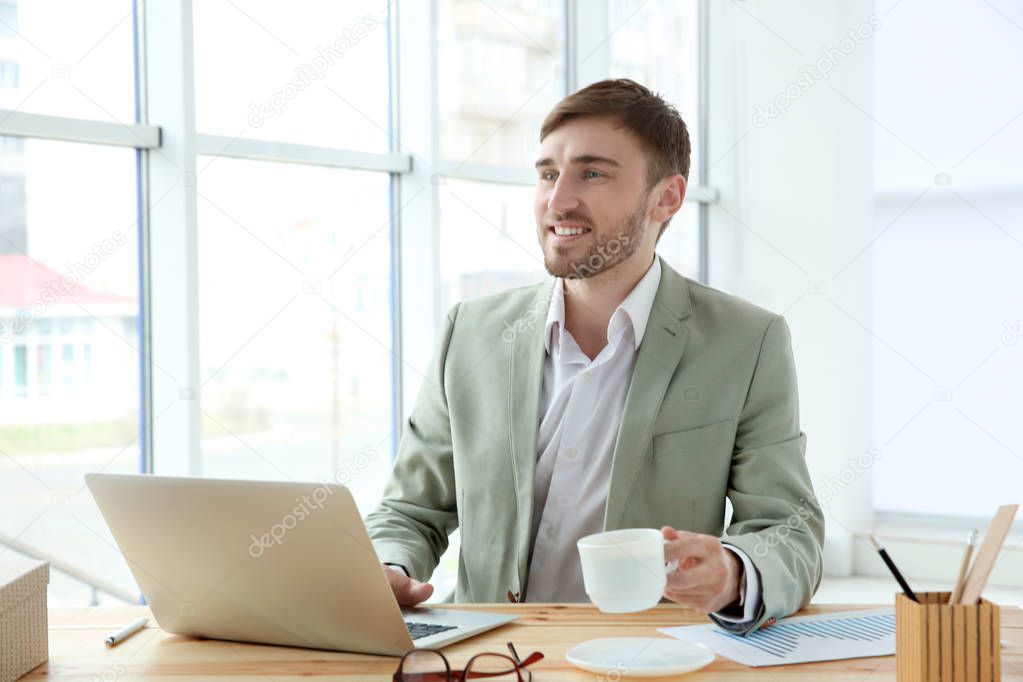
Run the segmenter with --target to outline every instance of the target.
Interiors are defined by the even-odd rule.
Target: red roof
[[[132,303],[136,301],[135,297],[100,292],[89,288],[81,280],[89,276],[84,265],[77,273],[73,268],[63,272],[59,272],[27,256],[20,255],[0,255],[0,307],[29,308],[35,300],[44,300],[49,306],[56,299],[56,303]]]

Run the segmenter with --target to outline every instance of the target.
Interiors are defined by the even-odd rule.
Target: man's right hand
[[[430,597],[434,589],[431,584],[418,581],[408,576],[399,568],[382,565],[385,574],[399,606],[414,606]]]

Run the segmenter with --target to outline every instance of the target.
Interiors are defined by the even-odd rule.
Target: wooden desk
[[[153,623],[117,647],[106,649],[103,637],[135,618],[150,615],[146,607],[50,610],[50,660],[23,679],[99,680],[103,682],[176,678],[199,680],[296,680],[317,677],[365,682],[390,682],[397,660],[391,658],[185,638],[165,633]],[[622,636],[664,637],[655,628],[705,622],[705,617],[676,605],[661,605],[652,611],[622,615],[601,614],[591,606],[569,605],[500,604],[453,607],[517,613],[518,621],[451,646],[445,650],[453,665],[461,666],[476,651],[504,652],[506,641],[513,641],[522,657],[540,649],[546,658],[533,667],[533,681],[618,682],[578,670],[565,661],[565,651],[577,642],[599,637]],[[755,680],[815,682],[835,681],[878,682],[895,679],[895,660],[894,656],[754,669],[720,658],[699,672],[682,677],[686,680]],[[1003,651],[1003,680],[1023,682],[1023,610],[1004,606],[1001,638],[1017,646]],[[800,614],[812,614],[868,606],[810,606]]]

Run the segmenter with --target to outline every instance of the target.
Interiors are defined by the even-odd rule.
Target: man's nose
[[[579,203],[578,198],[571,183],[564,182],[560,178],[555,184],[551,193],[548,199],[548,209],[553,212],[558,213],[563,213],[575,209]]]

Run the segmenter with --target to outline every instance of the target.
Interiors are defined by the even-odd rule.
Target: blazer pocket
[[[718,422],[679,431],[670,432],[654,435],[653,440],[653,456],[657,458],[688,451],[700,450],[734,443],[735,429],[735,423],[731,420],[723,420]]]

